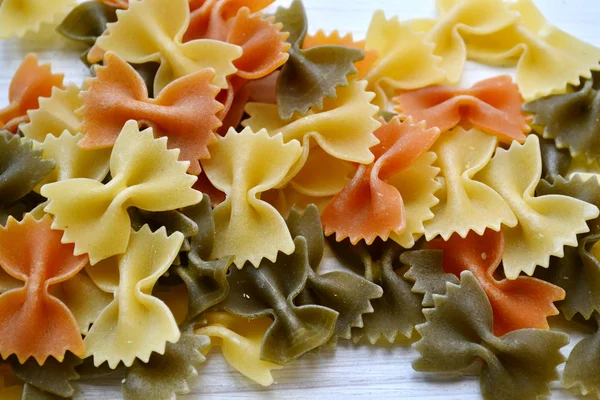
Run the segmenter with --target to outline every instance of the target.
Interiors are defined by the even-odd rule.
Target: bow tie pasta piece
[[[578,247],[565,247],[563,258],[551,257],[549,269],[541,276],[546,280],[562,287],[566,293],[566,299],[559,303],[558,307],[570,321],[579,312],[585,319],[589,319],[594,312],[600,312],[600,245],[596,245],[600,239],[598,219],[588,221],[588,225],[591,229],[590,233],[578,235]],[[535,191],[538,196],[557,195],[569,196],[595,205],[600,207],[600,184],[598,180],[592,179],[585,181],[577,174],[568,179],[557,176],[552,185],[542,180]]]
[[[504,249],[504,241],[502,232],[496,232],[488,229],[480,236],[471,231],[464,239],[455,234],[447,241],[436,239],[428,244],[427,248],[443,250],[443,270],[460,277],[461,272],[467,270],[473,274],[487,295],[493,311],[494,321],[493,327],[495,336],[501,336],[511,331],[526,328],[550,329],[546,317],[559,314],[553,302],[565,299],[565,291],[559,287],[535,278],[520,276],[516,280],[496,279],[494,275],[501,262]]]
[[[202,194],[191,188],[197,177],[185,174],[190,163],[177,161],[179,150],[167,150],[166,138],[154,139],[152,129],[147,129],[140,132],[135,121],[129,121],[125,125],[114,146],[110,161],[110,169],[112,180],[106,184],[84,178],[70,179],[45,185],[41,189],[41,194],[51,200],[44,210],[54,215],[53,229],[59,229],[64,231],[63,239],[64,243],[75,243],[75,254],[89,253],[92,266],[99,261],[115,255],[124,253],[127,248],[130,234],[130,221],[127,211],[128,207],[133,206],[149,211],[166,211],[195,204],[202,200]]]
[[[592,72],[592,77],[573,89],[570,93],[545,97],[526,104],[522,107],[526,112],[534,114],[533,126],[543,132],[543,138],[555,139],[557,147],[568,149],[572,157],[583,156],[590,162],[600,160],[600,123],[597,118],[600,113],[600,96],[598,90],[600,86],[600,72]]]
[[[43,155],[42,150],[37,149],[33,149],[33,144],[31,140],[23,139],[16,135],[4,131],[0,133],[0,209],[1,209],[21,199],[33,190],[36,185],[46,177],[55,167],[55,161],[43,159]]]
[[[480,10],[481,0],[448,1],[446,11],[442,10],[442,19],[451,17],[454,24],[462,24],[461,18],[469,14],[478,21],[481,15],[504,16],[507,22],[512,18],[512,23],[506,23],[501,29],[479,33],[464,32],[461,36],[469,59],[492,65],[517,65],[517,82],[524,98],[528,101],[551,94],[564,93],[568,84],[579,85],[580,77],[590,78],[590,70],[599,70],[600,50],[564,32],[548,23],[530,0],[521,0],[510,3],[499,0],[489,0],[486,10]],[[463,8],[467,10],[461,15],[457,14],[461,19],[454,17],[454,11]],[[491,9],[499,9],[495,14]],[[540,74],[540,69],[546,72]]]
[[[223,89],[227,88],[227,76],[237,72],[233,62],[242,55],[242,49],[238,46],[213,40],[203,39],[182,43],[182,37],[189,23],[189,9],[187,0],[172,0],[166,9],[164,0],[131,0],[129,6],[129,10],[117,10],[118,22],[108,24],[108,34],[98,38],[97,44],[102,50],[115,52],[127,61],[132,63],[161,62],[160,67],[157,72],[154,83],[155,93],[159,93],[168,83],[205,68],[213,68],[216,74],[212,83]]]
[[[441,58],[433,55],[434,45],[426,41],[423,34],[412,29],[408,23],[399,22],[397,16],[387,20],[383,11],[377,11],[373,16],[366,38],[365,51],[376,51],[379,57],[364,78],[369,82],[368,89],[374,91],[377,95],[375,102],[381,109],[386,109],[388,95],[400,89],[405,90],[415,89],[443,82],[446,73],[440,67]]]
[[[129,0],[101,0],[102,3],[115,7],[115,8],[126,9],[129,7]]]
[[[351,33],[341,36],[337,29],[328,35],[322,30],[318,30],[315,35],[307,35],[304,40],[302,46],[303,49],[308,49],[319,46],[326,46],[330,45],[343,46],[358,49],[364,52],[364,59],[354,63],[357,70],[357,79],[361,80],[372,67],[378,57],[378,52],[374,50],[365,51],[365,41],[355,41]]]
[[[389,122],[385,122],[374,134],[381,143],[371,148],[376,160],[368,165],[360,165],[351,182],[340,192],[336,195],[323,212],[322,219],[326,236],[334,234],[338,242],[348,237],[353,245],[363,238],[370,245],[378,236],[386,241],[391,233],[400,234],[406,229],[406,221],[403,198],[397,188],[387,183],[387,179],[408,167],[433,145],[440,133],[438,128],[425,129],[425,122],[413,124],[411,118],[402,123],[396,116]]]
[[[493,159],[477,174],[476,179],[494,190],[501,196],[517,218],[505,224],[503,231],[505,240],[505,251],[503,257],[504,272],[507,278],[515,280],[521,271],[532,275],[537,265],[548,268],[550,256],[564,257],[563,246],[577,246],[577,234],[588,232],[589,229],[585,221],[599,216],[599,210],[596,206],[574,198],[559,195],[533,196],[541,176],[541,157],[538,137],[530,134],[523,146],[514,141],[509,150],[498,149]]]
[[[600,367],[600,360],[598,356],[600,355],[600,329],[597,328],[596,332],[591,336],[586,337],[578,343],[576,345],[571,352],[565,366],[561,382],[564,387],[568,388],[579,387],[582,395],[594,394],[597,396],[600,391],[597,374],[595,373]],[[598,325],[600,316],[597,313],[594,318]]]
[[[375,159],[369,148],[379,143],[373,132],[382,125],[373,117],[378,111],[377,107],[371,104],[374,94],[366,91],[367,81],[351,81],[349,86],[337,88],[337,95],[335,99],[325,99],[323,110],[298,118],[286,121],[279,118],[277,105],[257,103],[249,103],[246,107],[246,112],[251,116],[241,123],[255,131],[265,128],[272,135],[281,133],[285,142],[295,139],[307,146],[309,138],[314,138],[318,144],[329,154],[338,159],[365,164],[370,164]]]
[[[294,140],[284,144],[282,135],[270,136],[265,129],[254,133],[249,127],[239,133],[232,129],[214,145],[210,146],[211,158],[203,161],[204,171],[213,185],[226,194],[226,200],[214,209],[216,232],[215,242],[211,258],[220,258],[226,256],[235,256],[234,262],[238,268],[242,268],[247,260],[257,268],[262,258],[266,258],[274,262],[279,251],[290,255],[294,250],[293,241],[282,217],[274,208],[260,198],[261,193],[280,185],[288,172],[300,157],[302,150],[299,142]]]
[[[166,233],[166,229],[162,228],[153,233],[146,224],[139,232],[132,231],[127,250],[124,254],[112,257],[86,269],[88,274],[101,289],[114,295],[114,300],[106,307],[92,326],[84,341],[87,356],[93,356],[95,367],[107,361],[110,368],[115,369],[120,361],[129,367],[137,357],[147,363],[153,351],[164,355],[166,342],[176,343],[180,336],[180,332],[172,313],[162,301],[152,296],[152,290],[158,280],[169,268],[176,256],[183,241],[183,234],[176,232],[168,237]]]
[[[266,317],[251,319],[244,318],[224,312],[210,312],[205,314],[206,321],[196,330],[196,334],[209,336],[211,340],[211,345],[216,345],[221,347],[224,356],[229,365],[250,379],[264,386],[270,386],[273,382],[271,371],[283,368],[280,364],[261,360],[261,348],[263,340],[273,322],[270,318]],[[204,353],[208,352],[209,348],[205,348]]]
[[[210,157],[207,146],[216,141],[215,131],[221,124],[216,115],[223,107],[214,99],[219,89],[210,83],[215,73],[208,69],[192,73],[168,84],[155,99],[150,99],[143,80],[134,69],[121,58],[109,51],[105,56],[105,66],[96,69],[96,77],[88,81],[89,88],[81,94],[84,105],[77,111],[83,120],[78,129],[86,134],[79,143],[80,147],[88,149],[106,148],[113,146],[125,122],[131,119],[137,120],[138,124],[150,126],[157,137],[168,137],[167,145],[169,149],[180,149],[180,160],[190,162],[189,172],[196,175],[201,172],[199,160]]]
[[[443,188],[436,194],[440,201],[432,210],[434,217],[425,222],[425,236],[429,240],[440,234],[445,241],[455,232],[464,238],[471,229],[481,235],[487,227],[498,231],[502,223],[516,225],[515,215],[500,195],[484,184],[473,179],[477,172],[482,170],[490,160],[496,147],[497,139],[476,129],[466,130],[458,126],[453,130],[444,134],[436,143],[432,150],[438,155],[437,164],[441,169],[441,175],[443,179]]]
[[[433,295],[435,307],[424,311],[427,322],[416,327],[422,338],[413,346],[420,354],[419,358],[413,362],[413,368],[418,371],[429,372],[458,372],[468,367],[477,360],[482,360],[483,364],[480,374],[480,385],[482,394],[485,399],[536,399],[541,395],[550,395],[550,382],[558,378],[557,366],[565,361],[559,350],[569,342],[568,334],[551,331],[532,329],[524,329],[511,332],[501,337],[495,337],[492,331],[493,321],[492,309],[485,293],[471,272],[465,270],[461,275],[459,286],[448,282],[445,295]]]
[[[233,257],[226,257],[215,260],[209,261],[215,244],[215,223],[209,197],[205,194],[203,200],[199,204],[184,208],[184,213],[195,222],[198,228],[197,233],[190,239],[190,248],[187,254],[187,264],[173,268],[174,272],[178,275],[187,287],[189,298],[187,318],[193,320],[206,310],[222,301],[228,295],[229,287],[227,280],[227,273],[232,263]]]
[[[58,137],[66,130],[73,133],[77,133],[81,121],[80,117],[74,111],[83,106],[83,102],[79,97],[81,90],[77,85],[69,84],[64,90],[56,86],[52,88],[52,92],[50,97],[39,97],[39,108],[27,111],[29,122],[21,125],[19,128],[25,137],[35,140],[39,142],[43,142],[48,134]]]
[[[247,1],[225,0],[209,0],[200,5],[193,1],[190,4],[191,13],[189,26],[184,36],[184,42],[197,39],[211,39],[221,41],[240,46],[243,51],[242,56],[233,62],[238,70],[236,74],[240,79],[259,79],[269,74],[285,63],[288,58],[287,52],[291,45],[285,41],[289,34],[281,32],[282,25],[274,22],[274,17],[263,18],[260,12],[274,0],[253,0]]]
[[[310,267],[306,286],[297,299],[297,303],[301,305],[315,304],[329,308],[338,312],[335,331],[330,341],[335,342],[338,338],[351,339],[351,328],[361,328],[363,324],[363,315],[374,311],[370,301],[379,298],[383,295],[383,291],[380,287],[354,272],[344,269],[331,251],[325,251],[325,242],[318,209],[313,203],[304,209],[302,213],[296,209],[292,209],[286,221],[293,237],[304,237],[307,243],[308,258]],[[332,270],[323,273],[318,270],[326,265]],[[331,268],[335,265],[341,268]]]
[[[20,124],[29,121],[26,111],[39,108],[39,97],[50,97],[54,86],[62,88],[63,82],[63,74],[52,74],[50,64],[45,64],[39,65],[36,54],[29,54],[25,58],[13,77],[9,89],[9,105],[0,110],[0,130],[7,130],[13,133],[17,133]]]
[[[326,307],[315,305],[296,306],[294,301],[306,284],[309,270],[307,244],[304,237],[296,237],[294,241],[295,250],[291,255],[279,254],[276,261],[263,260],[258,268],[231,269],[228,279],[231,290],[221,306],[227,311],[241,317],[252,319],[269,316],[274,318],[263,338],[260,357],[262,360],[281,365],[286,364],[326,343],[334,333],[338,313]]]
[[[423,316],[421,310],[421,300],[417,294],[412,293],[412,284],[404,280],[396,273],[396,269],[401,267],[399,258],[402,248],[392,241],[383,242],[378,240],[372,246],[368,246],[362,241],[353,246],[348,240],[337,242],[330,237],[328,241],[330,247],[337,259],[336,263],[341,264],[347,270],[357,273],[383,289],[383,295],[379,298],[374,298],[370,301],[374,312],[362,314],[363,326],[352,328],[352,340],[356,343],[365,338],[372,344],[384,339],[393,344],[399,335],[411,339],[415,325],[423,322]]]
[[[242,8],[248,8],[250,13],[254,14],[260,12],[274,2],[273,0],[189,0],[190,14],[190,21],[189,26],[184,36],[184,42],[195,39],[204,38],[225,41],[237,15]]]
[[[404,93],[394,98],[396,109],[404,119],[410,116],[416,121],[427,121],[427,125],[437,127],[443,132],[453,128],[463,121],[469,123],[485,132],[496,135],[500,141],[510,144],[514,140],[525,142],[526,135],[531,129],[527,123],[528,119],[521,109],[523,101],[516,85],[510,76],[505,75],[484,80],[476,84],[470,89],[459,89],[449,86],[433,86]]]
[[[80,133],[73,135],[67,129],[58,137],[48,134],[42,145],[42,159],[55,162],[55,168],[34,188],[38,192],[44,184],[78,178],[85,178],[95,180],[100,182],[107,176],[109,169],[110,149],[89,150],[80,148],[78,144],[85,136]]]
[[[28,32],[37,32],[43,23],[47,23],[51,24],[57,22],[60,18],[66,14],[77,4],[77,0],[3,0],[0,4],[0,39],[5,39],[12,36],[22,37]]]
[[[0,266],[13,277],[26,283],[22,287],[8,291],[0,295],[0,353],[4,359],[15,353],[21,364],[32,356],[39,364],[43,364],[48,357],[52,356],[61,362],[67,350],[81,357],[85,350],[75,318],[66,306],[47,292],[50,286],[70,279],[87,264],[87,256],[73,256],[73,245],[61,243],[60,232],[51,229],[52,220],[48,215],[39,221],[30,216],[26,216],[21,223],[10,217],[5,228],[0,227]]]
[[[158,399],[174,399],[175,395],[189,393],[192,380],[198,376],[201,365],[206,359],[201,353],[211,344],[208,337],[194,333],[187,325],[181,331],[181,335],[177,343],[167,343],[165,353],[161,355],[154,352],[147,364],[136,360],[127,371],[122,387],[124,398],[131,400]]]
[[[500,0],[459,0],[445,1],[441,0],[436,3],[441,16],[439,20],[419,20],[411,21],[412,26],[415,30],[425,32],[427,41],[434,44],[434,54],[442,59],[438,66],[445,72],[446,81],[451,84],[457,84],[461,79],[469,48],[463,36],[476,37],[490,35],[516,23],[518,16],[515,12],[510,12],[506,4]]]
[[[280,119],[288,120],[296,114],[302,116],[307,114],[310,109],[321,109],[324,105],[324,100],[336,97],[336,89],[348,86],[349,82],[348,76],[357,73],[354,63],[363,59],[364,52],[356,48],[332,45],[325,45],[303,50],[302,45],[307,33],[308,24],[304,6],[300,0],[294,0],[289,8],[279,7],[275,14],[276,21],[283,24],[283,30],[289,33],[288,41],[291,45],[288,62],[283,65],[277,84],[277,109]]]

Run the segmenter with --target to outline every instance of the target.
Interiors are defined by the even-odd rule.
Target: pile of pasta
[[[220,348],[231,367],[262,386],[273,384],[272,373],[306,354],[346,339],[365,344],[412,342],[419,355],[412,365],[416,371],[479,373],[482,396],[487,399],[533,399],[550,393],[550,383],[560,378],[566,388],[579,386],[582,393],[600,394],[600,334],[597,323],[600,313],[600,50],[550,25],[530,0],[437,0],[438,18],[404,21],[375,12],[364,42],[336,32],[308,35],[306,13],[300,0],[275,10],[272,0],[112,0],[78,2],[71,0],[3,0],[0,4],[0,37],[24,37],[51,23],[63,35],[80,43],[91,75],[81,86],[67,82],[33,54],[26,56],[9,85],[8,106],[0,110],[0,399],[66,399],[76,394],[77,380],[121,373],[124,399],[169,399],[189,391],[212,347]],[[484,80],[469,88],[459,87],[467,60],[516,68],[516,79],[506,74]],[[590,332],[565,359],[559,350],[569,342],[569,335],[550,329],[548,318],[559,314]],[[566,360],[562,378],[556,368]]]

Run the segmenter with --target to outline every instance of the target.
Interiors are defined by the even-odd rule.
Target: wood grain
[[[283,369],[273,373],[276,383],[270,387],[264,388],[248,380],[229,367],[217,349],[211,351],[190,394],[178,397],[182,399],[358,399],[446,399],[475,400],[481,398],[477,376],[434,376],[413,371],[410,364],[417,354],[407,343],[390,346],[371,346],[363,344],[340,343],[336,349],[323,349],[317,354],[310,354]],[[327,31],[338,29],[342,32],[352,32],[359,38],[364,38],[373,10],[384,9],[388,16],[397,15],[402,19],[434,16],[435,12],[434,0],[304,0],[310,23],[311,33],[321,28]],[[27,53],[36,52],[42,61],[52,61],[54,70],[65,73],[67,81],[79,83],[90,73],[78,59],[81,49],[49,29],[45,29],[41,35],[29,35],[21,41],[10,39],[0,43],[0,107],[7,104],[7,88],[13,73]],[[600,45],[600,3],[596,0],[536,0],[538,6],[548,19],[564,30],[596,45]],[[122,399],[119,385],[122,377],[109,377],[77,384],[79,392],[75,399],[104,400]],[[467,85],[489,76],[511,71],[468,63],[463,84]],[[567,327],[557,318],[551,325],[572,335],[571,344],[563,349],[563,354],[568,355],[574,345],[583,337],[582,333]],[[576,399],[576,392],[563,389],[556,381],[551,399]],[[292,0],[280,0],[276,5],[288,5]]]

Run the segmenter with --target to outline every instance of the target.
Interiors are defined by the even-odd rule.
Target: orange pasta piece
[[[431,147],[441,132],[436,128],[425,129],[424,124],[412,124],[411,120],[400,122],[399,117],[395,117],[386,124],[382,119],[382,125],[374,134],[381,142],[370,150],[375,154],[375,161],[368,165],[360,165],[351,182],[335,196],[322,213],[322,220],[326,236],[336,233],[336,241],[349,237],[353,245],[363,238],[370,245],[378,236],[386,241],[391,232],[402,233],[406,226],[403,199],[397,188],[384,182],[390,177],[411,165],[417,158]]]
[[[80,95],[85,105],[79,110],[82,120],[80,130],[86,134],[78,144],[83,148],[93,149],[111,147],[127,120],[134,119],[140,124],[152,127],[157,137],[168,136],[168,149],[180,148],[180,160],[190,161],[189,173],[197,175],[201,170],[199,159],[205,159],[210,157],[207,146],[217,140],[214,132],[221,124],[216,115],[223,107],[214,99],[219,89],[210,83],[215,73],[209,69],[202,70],[179,79],[166,86],[155,99],[149,98],[146,86],[143,80],[131,66],[115,54],[110,52],[105,55],[105,66],[96,69],[97,76],[88,82],[89,89]]]
[[[326,35],[321,29],[314,35],[307,35],[304,40],[302,48],[307,49],[314,47],[326,45],[336,45],[350,47],[362,50],[365,52],[364,59],[355,63],[355,65],[358,71],[358,79],[360,79],[366,75],[378,58],[378,52],[373,50],[365,50],[365,41],[354,41],[352,34],[346,34],[345,36],[341,36],[337,30],[328,35]]]
[[[50,97],[54,86],[63,88],[63,74],[52,74],[50,63],[39,65],[37,56],[34,54],[28,54],[25,58],[13,77],[9,89],[9,105],[0,110],[0,130],[7,130],[13,133],[17,133],[19,124],[29,122],[27,111],[36,109],[40,106],[38,101],[39,97]]]
[[[10,217],[5,227],[0,227],[0,266],[12,277],[24,282],[24,286],[6,292],[0,295],[0,354],[5,358],[15,353],[21,363],[33,356],[41,365],[51,355],[61,362],[67,350],[79,356],[84,354],[84,346],[76,320],[65,304],[48,293],[49,286],[68,280],[78,273],[88,262],[87,255],[73,256],[74,245],[61,243],[62,231],[51,229],[52,219],[49,215],[37,221],[28,213],[21,223]]]
[[[189,27],[184,36],[184,42],[196,39],[203,38],[225,41],[231,28],[231,19],[235,18],[242,7],[247,7],[252,14],[262,10],[274,2],[274,0],[189,0],[191,14]]]
[[[100,0],[104,3],[108,5],[112,6],[116,8],[124,9],[128,9],[129,5],[129,1],[127,0]]]
[[[427,244],[430,249],[444,250],[443,265],[444,271],[460,277],[461,272],[467,270],[472,272],[488,296],[493,310],[494,318],[494,335],[501,336],[511,331],[526,328],[550,329],[546,317],[559,314],[553,302],[565,299],[565,292],[562,288],[532,277],[520,276],[515,280],[502,279],[498,280],[493,276],[501,261],[504,250],[504,241],[502,233],[487,229],[481,237],[474,232],[470,232],[464,239],[455,233],[447,242],[438,238]]]
[[[470,89],[460,89],[450,86],[432,86],[403,93],[394,98],[396,109],[403,118],[411,116],[415,121],[425,120],[428,126],[436,126],[443,132],[449,130],[462,122],[467,122],[485,131],[495,135],[503,142],[508,144],[515,140],[521,143],[525,141],[526,135],[531,129],[528,123],[529,117],[522,112],[523,99],[516,85],[510,76],[505,75],[484,80],[476,84]]]

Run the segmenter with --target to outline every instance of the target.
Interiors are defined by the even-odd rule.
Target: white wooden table
[[[340,342],[336,350],[326,349],[317,354],[310,354],[278,371],[273,372],[275,383],[267,389],[249,380],[228,366],[217,348],[211,351],[190,394],[178,397],[182,399],[220,399],[224,398],[247,399],[386,399],[450,399],[473,400],[481,398],[477,376],[438,376],[419,373],[412,370],[411,362],[418,354],[407,345],[372,345]],[[320,28],[330,31],[334,29],[354,33],[357,38],[364,38],[373,11],[383,8],[388,16],[397,15],[402,19],[435,16],[435,0],[304,0],[312,33]],[[7,104],[7,90],[11,77],[27,53],[36,52],[42,61],[52,61],[53,70],[64,73],[68,81],[80,83],[89,72],[78,60],[80,49],[50,30],[41,35],[30,35],[21,41],[14,40],[0,41],[0,108]],[[535,0],[538,6],[547,19],[568,32],[600,47],[600,0]],[[118,380],[113,378],[79,383],[77,399],[113,400],[122,398]],[[469,63],[462,84],[469,85],[481,79],[512,70],[500,70]],[[551,399],[576,399],[576,392],[563,389],[555,381]],[[571,344],[562,350],[566,356],[582,336],[579,332],[568,330],[572,335]],[[276,5],[288,5],[292,0],[277,0]],[[562,331],[564,324],[559,321],[552,325]]]

